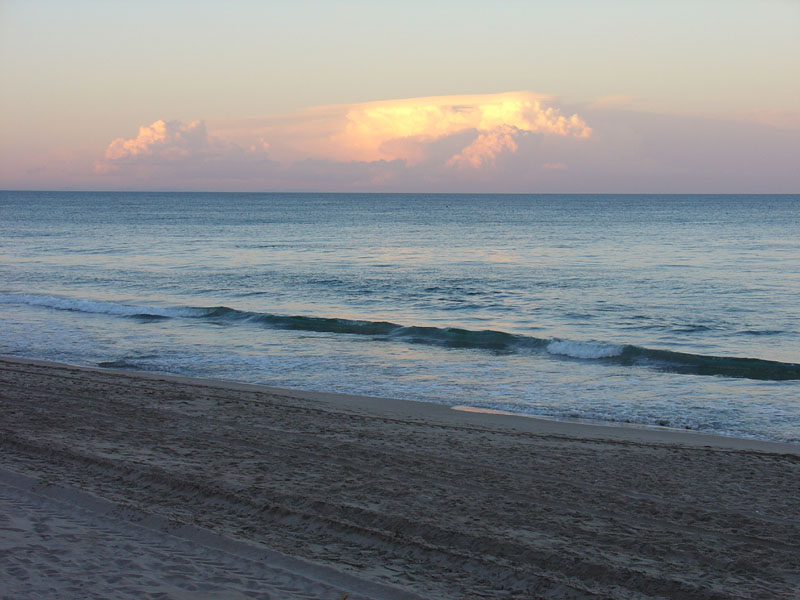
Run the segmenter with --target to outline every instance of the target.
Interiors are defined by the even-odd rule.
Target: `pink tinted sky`
[[[563,2],[200,2],[0,0],[0,189],[430,191],[551,192],[800,192],[800,2],[789,0],[705,0],[664,2],[567,0]]]

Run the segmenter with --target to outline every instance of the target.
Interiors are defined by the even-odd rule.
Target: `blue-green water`
[[[800,195],[785,196],[208,194],[0,192],[0,354],[158,371],[300,388],[422,400],[500,409],[541,416],[659,425],[800,443]]]

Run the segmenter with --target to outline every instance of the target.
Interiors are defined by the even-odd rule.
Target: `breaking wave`
[[[67,298],[38,294],[0,294],[0,304],[22,304],[60,310],[100,314],[145,320],[158,319],[191,319],[246,324],[275,329],[367,336],[379,341],[395,341],[455,348],[493,351],[500,353],[537,353],[567,360],[592,360],[614,365],[642,367],[680,374],[741,378],[776,381],[800,379],[800,365],[756,358],[704,355],[595,341],[585,341],[534,337],[492,330],[480,331],[449,327],[421,326],[407,326],[384,321],[371,321],[296,315],[292,316],[239,310],[227,307],[170,307],[142,306],[106,301]]]

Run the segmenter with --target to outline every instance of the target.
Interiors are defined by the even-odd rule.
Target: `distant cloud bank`
[[[141,126],[135,139],[117,138],[109,144],[102,159],[95,162],[94,169],[96,173],[105,174],[167,175],[171,172],[177,175],[196,173],[211,174],[224,178],[229,175],[231,168],[236,173],[249,166],[255,170],[267,164],[266,153],[268,146],[263,143],[247,149],[208,134],[205,121],[196,121],[186,124],[178,120],[168,121],[159,120],[149,125]]]
[[[551,96],[528,91],[495,94],[429,97],[310,108],[293,114],[199,121],[159,120],[140,127],[136,137],[113,139],[94,164],[95,187],[111,189],[160,189],[374,191],[598,192],[759,191],[759,186],[795,192],[800,186],[792,158],[800,153],[800,130],[786,125],[786,115],[771,115],[747,122],[650,113],[630,108],[624,98],[603,99],[585,105],[565,107]]]
[[[440,187],[470,171],[470,177],[487,180],[505,158],[531,146],[521,143],[527,138],[561,137],[577,144],[592,136],[592,130],[579,114],[563,115],[550,96],[528,92],[514,92],[497,94],[429,97],[312,108],[294,114],[236,119],[215,119],[187,123],[161,120],[140,127],[137,137],[114,139],[95,165],[95,173],[118,178],[147,175],[156,178],[171,176],[181,181],[192,174],[202,174],[203,179],[246,180],[266,190],[276,187],[323,188],[327,185],[375,186],[409,179]],[[533,158],[535,169],[564,169],[563,163]]]

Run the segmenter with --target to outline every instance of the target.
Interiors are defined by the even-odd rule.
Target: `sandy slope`
[[[459,412],[435,405],[283,391],[244,385],[107,371],[0,358],[0,480],[2,501],[0,579],[7,595],[69,597],[72,585],[101,597],[118,588],[130,596],[153,592],[172,598],[192,588],[216,597],[337,598],[346,590],[351,597],[522,598],[797,598],[800,581],[800,447],[669,432],[584,426],[513,417]]]
[[[319,566],[249,543],[218,535],[206,529],[169,520],[74,489],[42,482],[37,479],[0,469],[0,554],[0,579],[3,596],[13,598],[90,598],[139,599],[145,596],[194,600],[198,598],[257,599],[301,598],[311,600],[322,598],[388,598],[411,597],[394,588],[370,583],[329,568]]]

